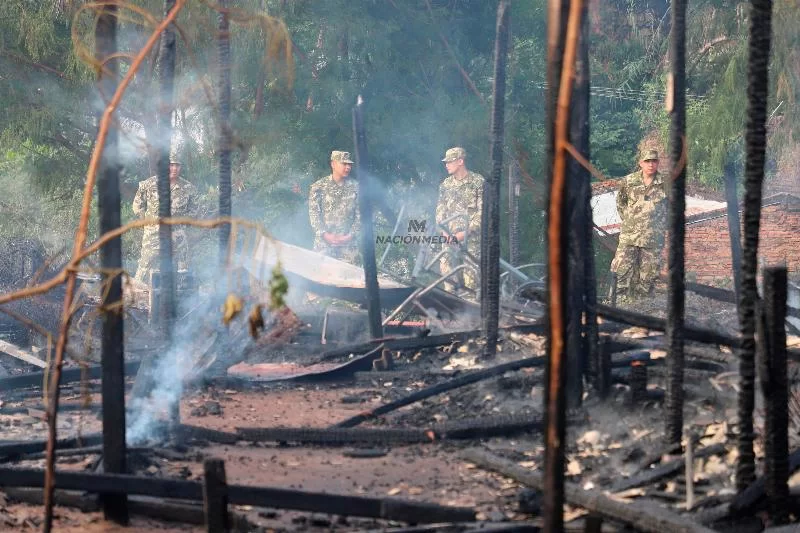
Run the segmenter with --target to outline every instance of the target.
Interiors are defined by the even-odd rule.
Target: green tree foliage
[[[392,210],[406,203],[407,215],[429,218],[444,171],[440,161],[445,148],[460,144],[470,152],[469,167],[486,175],[490,169],[488,129],[496,3],[480,0],[238,0],[232,15],[232,119],[237,151],[234,158],[234,213],[264,223],[278,238],[309,246],[306,194],[311,183],[329,172],[328,155],[332,149],[352,150],[351,109],[358,94],[365,98],[370,164]],[[93,12],[80,0],[7,0],[0,7],[0,180],[19,185],[4,202],[51,227],[52,242],[71,240],[101,101],[94,88],[94,66],[79,59],[93,49]],[[592,91],[592,162],[606,175],[616,178],[632,170],[638,145],[644,137],[658,138],[667,123],[664,106],[669,16],[666,0],[609,0],[590,7]],[[748,9],[745,4],[722,0],[701,0],[691,6],[688,38],[690,179],[716,185],[723,155],[737,156],[743,123]],[[545,0],[514,2],[507,99],[506,154],[522,167],[521,224],[524,262],[541,259],[544,137]],[[207,216],[215,214],[217,181],[215,91],[217,13],[205,2],[189,2],[179,18],[175,127],[183,149],[184,173],[204,195]],[[772,95],[778,111],[773,119],[771,147],[775,159],[796,145],[798,80],[798,12],[795,0],[776,0]],[[146,141],[154,126],[155,54],[151,54],[136,76],[117,112],[122,133],[123,200],[128,206],[139,182],[154,173]],[[120,23],[119,49],[134,55],[163,15],[162,0],[133,0]],[[137,235],[129,235],[123,244],[129,262],[138,254]],[[294,46],[287,65],[285,38],[287,30]],[[125,74],[131,59],[121,59],[121,72]],[[9,223],[2,230],[26,231]]]

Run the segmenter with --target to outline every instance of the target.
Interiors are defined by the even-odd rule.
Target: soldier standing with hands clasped
[[[656,280],[660,272],[661,254],[664,245],[668,196],[668,185],[658,171],[659,157],[657,150],[647,149],[642,152],[639,163],[640,170],[621,178],[616,201],[617,209],[621,219],[621,228],[618,247],[611,265],[611,271],[617,273],[617,286],[618,302],[627,303],[641,297],[652,296]]]
[[[198,194],[194,185],[179,176],[181,168],[181,164],[177,155],[173,152],[170,157],[169,172],[170,185],[171,217],[196,217],[198,210]],[[159,225],[154,225],[144,226],[140,258],[135,280],[149,284],[151,272],[159,270]],[[159,207],[157,176],[153,176],[140,183],[133,202],[133,213],[140,218],[157,218]],[[172,226],[172,233],[174,263],[177,270],[188,270],[189,245],[185,228],[180,226]]]
[[[358,209],[358,184],[353,180],[348,178],[353,164],[349,152],[333,151],[331,155],[331,174],[318,180],[311,186],[309,194],[309,216],[314,235],[314,250],[329,256],[356,265],[358,258],[358,236],[360,225],[360,215]]]
[[[481,175],[469,170],[464,162],[468,154],[462,147],[455,147],[447,150],[443,160],[449,176],[441,183],[436,211],[436,222],[445,228],[447,233],[458,241],[458,244],[443,244],[447,247],[452,247],[440,260],[440,270],[443,275],[453,270],[463,259],[458,247],[464,247],[479,263],[480,259],[480,244],[483,188],[485,179]],[[454,277],[468,289],[477,290],[478,280],[473,270],[467,268]]]

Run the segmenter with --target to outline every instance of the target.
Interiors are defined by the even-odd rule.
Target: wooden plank
[[[0,351],[25,362],[41,368],[46,368],[47,364],[45,361],[20,348],[13,344],[6,341],[0,340]]]

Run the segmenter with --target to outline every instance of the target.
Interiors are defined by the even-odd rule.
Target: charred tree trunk
[[[567,289],[569,299],[567,329],[567,401],[570,407],[578,407],[582,401],[584,369],[586,365],[586,354],[583,335],[584,331],[583,319],[586,308],[586,261],[591,252],[586,241],[586,227],[591,225],[591,215],[587,198],[591,196],[590,173],[575,158],[570,158],[567,168],[568,173],[567,204],[574,207],[568,211],[568,257],[567,266],[568,270]],[[586,8],[584,3],[579,48],[575,71],[576,75],[570,117],[570,142],[585,158],[589,159],[589,75]]]
[[[736,474],[736,488],[743,491],[755,478],[753,414],[755,398],[755,367],[754,363],[756,350],[755,330],[756,310],[758,306],[757,263],[766,142],[766,128],[768,89],[768,69],[771,40],[771,24],[772,0],[752,0],[748,73],[744,215],[744,241],[742,265],[742,287],[739,305],[740,325],[742,341],[739,354],[740,390],[738,402],[738,460]]]
[[[230,217],[232,212],[231,199],[231,136],[230,121],[231,89],[230,38],[228,16],[227,12],[228,0],[219,0],[221,10],[218,16],[218,50],[219,72],[218,85],[220,117],[219,126],[219,217]],[[219,232],[220,265],[225,263],[230,242],[231,226],[227,224],[221,224]]]
[[[105,473],[126,474],[125,408],[123,312],[118,306],[122,301],[122,290],[121,275],[103,275],[103,282],[108,286],[104,292],[101,306],[102,332],[101,340],[102,366],[102,382],[103,464]],[[98,207],[99,231],[101,235],[121,226],[120,210],[121,204],[119,181],[120,166],[118,158],[118,129],[112,124],[109,129],[99,169],[98,192]],[[95,27],[96,59],[100,64],[117,52],[117,6],[111,5],[104,7]],[[102,499],[105,518],[124,525],[128,523],[127,496],[123,495],[103,494]],[[118,71],[118,61],[112,60],[107,62],[98,77],[98,87],[104,105],[116,91]],[[122,267],[121,237],[116,237],[100,250],[102,268],[108,271],[119,271]]]
[[[667,318],[668,374],[666,404],[667,417],[665,434],[668,444],[680,444],[683,431],[683,412],[684,336],[683,332],[685,309],[685,263],[684,259],[685,231],[686,155],[685,139],[686,121],[685,98],[685,46],[686,24],[686,0],[672,0],[672,28],[670,53],[672,80],[672,117],[670,131],[671,163],[673,177],[670,189],[669,214],[668,289]]]
[[[482,222],[487,227],[488,244],[486,248],[488,255],[485,263],[486,271],[481,273],[481,277],[486,277],[486,305],[487,313],[484,319],[483,329],[486,336],[486,344],[484,348],[484,357],[494,357],[496,353],[498,334],[499,304],[500,217],[500,189],[503,166],[504,118],[506,78],[506,64],[509,36],[510,5],[508,0],[500,0],[498,7],[497,16],[494,64],[493,102],[491,121],[491,136],[490,157],[492,161],[492,169],[487,188],[488,196],[483,200],[487,207],[487,219]]]

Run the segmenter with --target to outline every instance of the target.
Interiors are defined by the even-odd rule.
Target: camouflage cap
[[[178,146],[174,145],[170,149],[169,162],[171,164],[176,164],[181,165],[182,163],[181,151]]]
[[[657,150],[653,149],[646,149],[642,150],[640,160],[642,161],[655,160],[659,160],[659,155]]]
[[[447,150],[444,157],[443,162],[451,162],[460,159],[466,158],[467,154],[463,148],[459,147],[454,147]]]
[[[342,151],[331,151],[331,161],[337,161],[343,163],[347,163],[351,164],[355,163],[350,159],[350,153]]]

